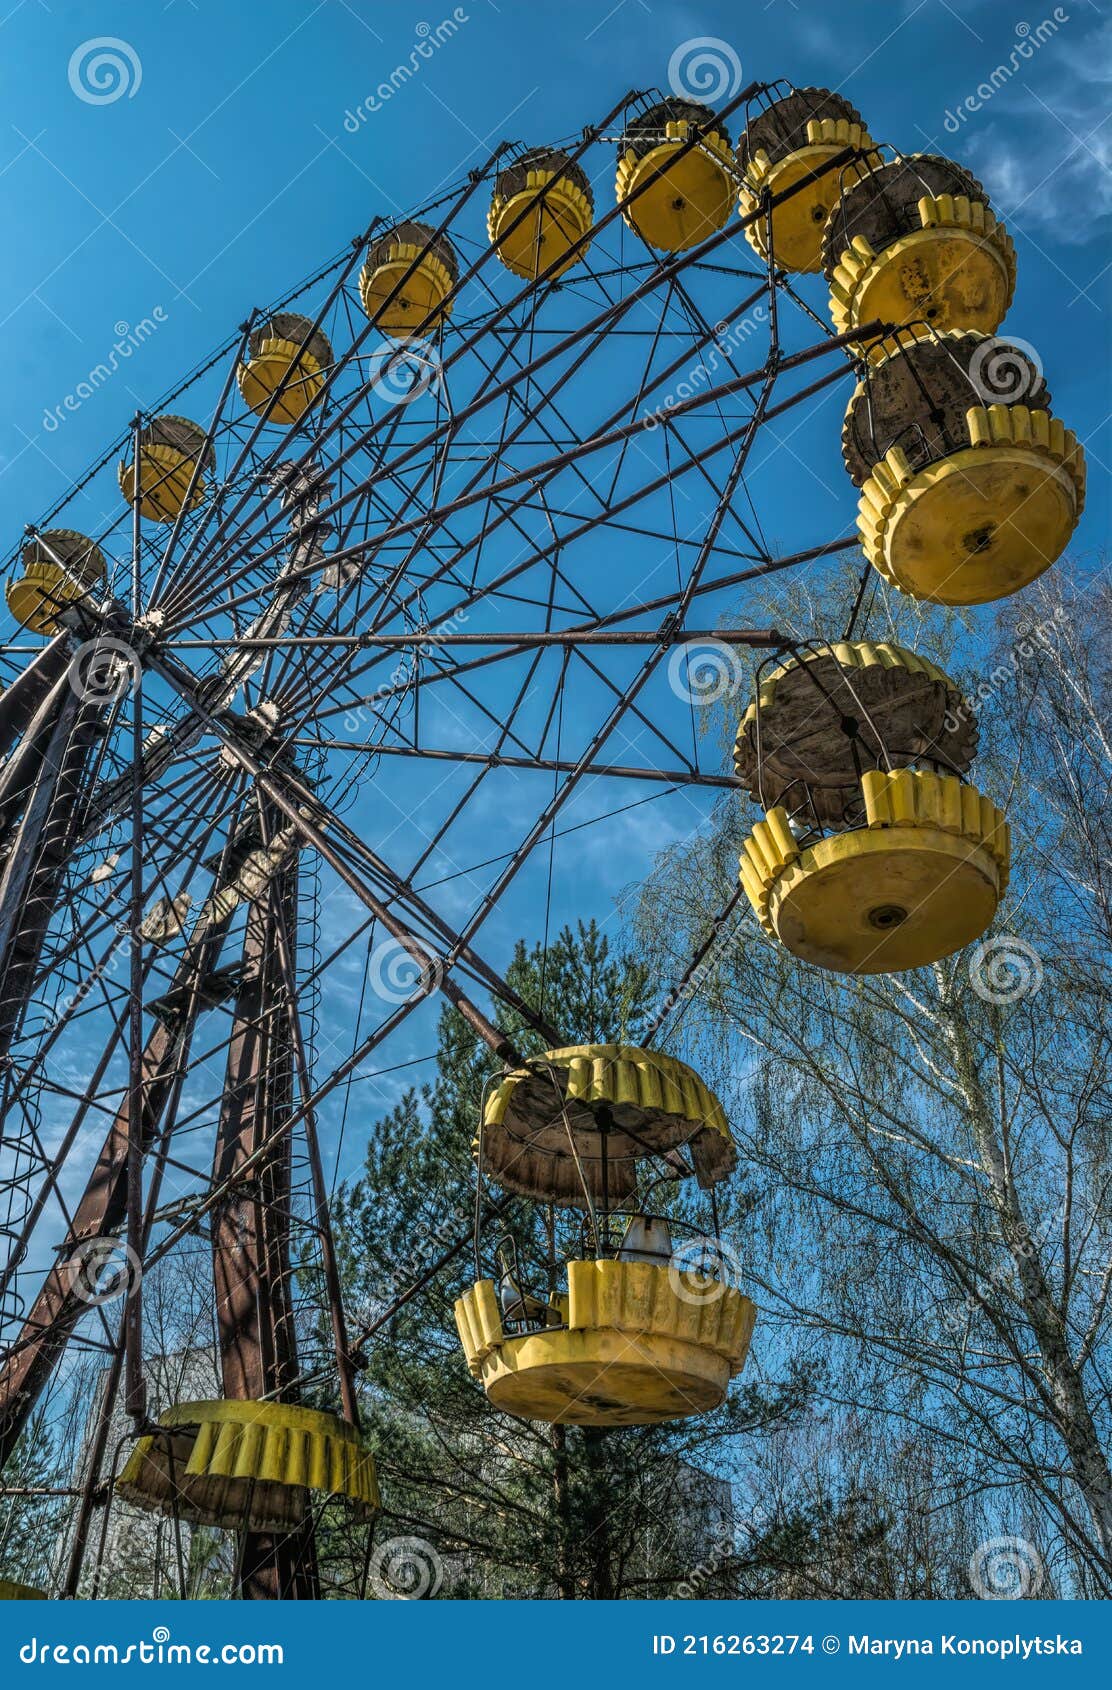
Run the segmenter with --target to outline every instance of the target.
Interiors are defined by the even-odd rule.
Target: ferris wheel
[[[476,1121],[476,1280],[456,1306],[461,1359],[496,1409],[528,1419],[597,1426],[649,1423],[713,1410],[746,1360],[755,1314],[718,1235],[716,1193],[737,1160],[722,1105],[667,1043],[703,945],[633,1045],[579,1045],[509,984],[495,960],[545,906],[554,840],[646,791],[748,795],[762,812],[742,846],[739,887],[706,943],[747,903],[770,939],[816,967],[848,973],[907,970],[951,954],[986,930],[1007,887],[1007,819],[971,781],[977,733],[954,682],[920,653],[832,628],[809,637],[709,625],[699,607],[794,565],[861,552],[864,586],[940,604],[980,605],[1019,590],[1060,557],[1083,508],[1084,455],[1056,417],[1033,349],[997,337],[1015,286],[1015,251],[979,183],[954,161],[880,146],[840,94],[752,83],[719,109],[656,92],[629,94],[576,138],[496,149],[480,168],[402,220],[375,220],[345,253],[264,310],[131,426],[25,536],[9,562],[0,721],[0,1234],[0,1458],[64,1385],[67,1355],[96,1353],[105,1369],[57,1596],[77,1592],[99,1519],[121,1503],[235,1534],[235,1587],[246,1597],[313,1596],[322,1589],[316,1535],[327,1508],[367,1538],[383,1499],[360,1428],[357,1371],[370,1331],[346,1307],[332,1232],[323,1122],[349,1079],[439,993],[501,1065]],[[769,424],[843,385],[845,529],[787,554],[765,539],[753,453]],[[208,1243],[221,1396],[150,1410],[143,1285],[186,1239]],[[559,1214],[568,1243],[564,1283],[546,1296],[480,1196],[486,1184]],[[734,770],[701,767],[689,733],[693,707],[741,680],[740,647],[758,653],[755,696],[741,703]],[[707,1216],[693,1228],[651,1207],[658,1182],[693,1179]],[[352,966],[375,975],[377,1012],[351,1015]],[[536,1035],[544,1055],[524,1055],[502,1028],[503,1010]],[[826,278],[830,320],[808,304],[798,274]],[[349,1594],[364,1594],[367,1564],[355,1556]]]

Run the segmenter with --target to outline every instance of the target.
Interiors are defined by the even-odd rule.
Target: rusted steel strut
[[[99,1248],[110,1249],[123,1225],[126,1205],[129,1108],[126,1096],[121,1102],[74,1215],[72,1227],[29,1312],[21,1332],[0,1365],[0,1468],[4,1464],[63,1354],[78,1320],[88,1311],[88,1263]],[[204,907],[163,1002],[163,1012],[148,1037],[143,1054],[142,1148],[148,1152],[163,1125],[163,1115],[182,1064],[186,1062],[197,1015],[204,1002],[203,987],[215,968],[231,919],[231,907],[221,916],[210,903]]]
[[[290,1281],[291,1132],[285,1130],[293,1109],[294,1070],[280,947],[290,945],[296,928],[298,852],[293,850],[248,905],[240,987],[236,996],[211,1182],[229,1189],[213,1210],[211,1226],[217,1338],[224,1396],[235,1400],[296,1402],[299,1374]],[[240,1596],[253,1599],[312,1598],[319,1594],[313,1533],[310,1524],[290,1535],[244,1530],[237,1563]],[[270,1146],[262,1160],[241,1173],[244,1164],[263,1144]],[[278,832],[273,805],[265,820],[268,833]]]

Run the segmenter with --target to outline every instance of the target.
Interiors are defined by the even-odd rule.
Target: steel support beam
[[[0,1060],[5,1059],[20,1026],[74,838],[80,824],[86,764],[94,742],[101,731],[101,708],[83,703],[73,690],[58,682],[61,691],[17,827],[8,834],[6,856],[0,881]]]
[[[237,993],[213,1163],[212,1185],[227,1189],[212,1211],[211,1228],[217,1338],[224,1396],[239,1401],[297,1401],[298,1366],[292,1302],[289,1242],[292,1136],[288,1129],[293,1103],[293,1064],[278,937],[293,930],[297,897],[297,852],[288,863],[272,875],[248,907],[240,987]],[[319,1594],[311,1530],[286,1535],[243,1530],[237,1562],[240,1596],[249,1599],[311,1598]],[[264,1159],[243,1168],[266,1145]]]
[[[56,1263],[47,1274],[16,1342],[8,1349],[0,1371],[0,1468],[4,1464],[63,1354],[76,1324],[90,1306],[83,1289],[88,1282],[89,1258],[101,1246],[109,1250],[126,1220],[130,1097],[125,1095],[109,1130]],[[200,1004],[199,986],[216,965],[232,916],[210,922],[203,916],[177,969],[172,990],[183,1000],[180,1012],[155,1024],[142,1056],[142,1147],[145,1154],[156,1140],[166,1107],[187,1056]]]

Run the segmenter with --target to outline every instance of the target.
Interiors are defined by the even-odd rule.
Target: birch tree
[[[1003,613],[988,647],[955,621],[900,607],[903,626],[869,629],[930,651],[963,678],[983,733],[976,781],[1007,808],[1013,829],[1013,884],[988,941],[931,968],[892,976],[836,976],[801,963],[763,937],[747,913],[711,956],[671,1024],[671,1047],[696,1058],[732,1112],[753,1201],[737,1246],[762,1308],[755,1341],[766,1357],[827,1368],[829,1401],[911,1439],[925,1452],[923,1493],[902,1506],[929,1508],[938,1498],[981,1499],[986,1534],[1016,1539],[1010,1564],[989,1569],[1023,1594],[1112,1593],[1112,1488],[1107,1350],[1112,1230],[1109,1201],[1110,909],[1108,787],[1112,764],[1109,652],[1112,600],[1106,583],[1066,582],[1062,573]],[[640,906],[640,936],[656,972],[674,978],[736,883],[738,847],[753,818],[747,803],[727,800],[707,827],[666,854]],[[827,626],[839,625],[837,602],[817,607]],[[745,698],[731,700],[730,732]]]

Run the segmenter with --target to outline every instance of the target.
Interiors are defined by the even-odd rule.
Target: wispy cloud
[[[1108,96],[1112,81],[1112,19],[1071,39],[1064,27],[1039,63],[1052,67],[1037,89],[1032,82],[1016,87],[1016,100],[1007,114],[967,133],[964,152],[1006,217],[1033,233],[1052,232],[1057,244],[1080,246],[1107,239],[1107,220],[1112,214],[1112,112]],[[1023,130],[1017,139],[1017,117]]]

